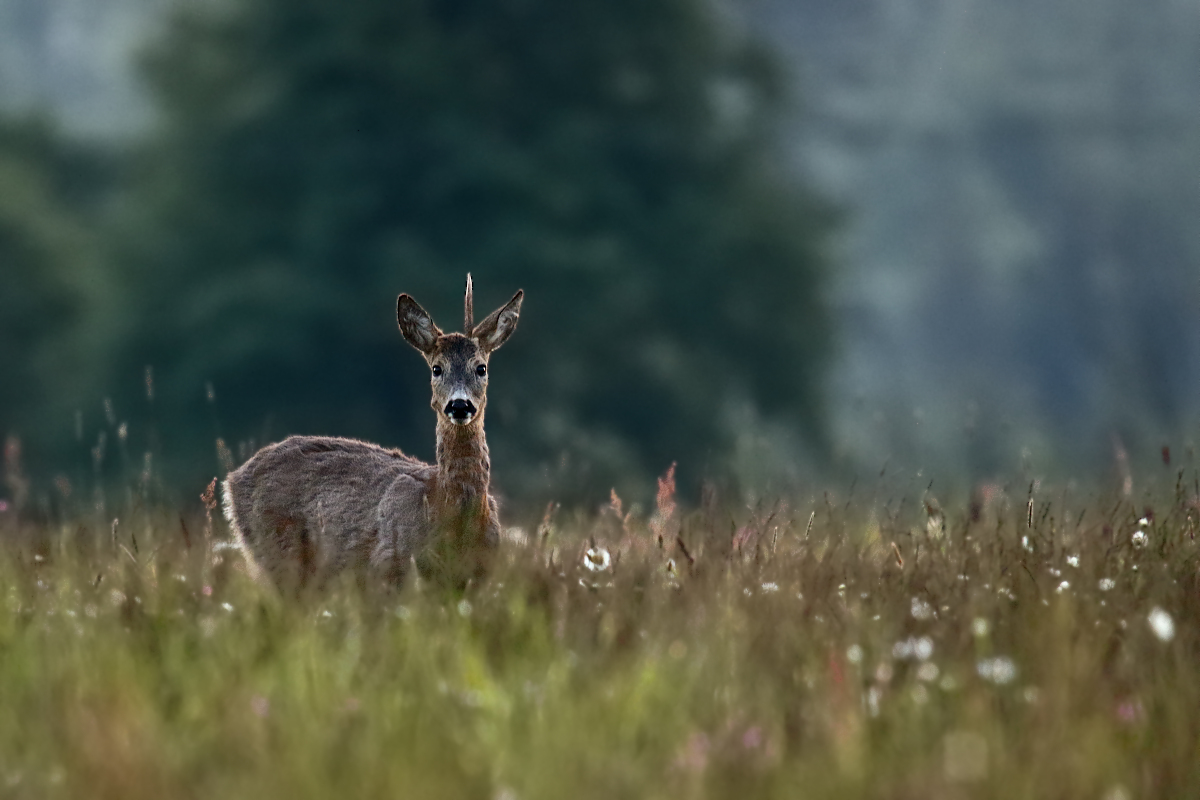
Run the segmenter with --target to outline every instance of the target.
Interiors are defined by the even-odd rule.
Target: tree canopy
[[[413,294],[448,331],[459,327],[464,275],[474,274],[477,308],[500,304],[519,286],[528,292],[521,328],[494,365],[488,426],[501,487],[513,492],[586,479],[589,492],[645,480],[678,459],[685,475],[719,468],[736,435],[729,409],[746,402],[816,440],[821,418],[820,386],[831,333],[821,291],[829,211],[800,188],[774,143],[775,128],[790,106],[776,68],[764,50],[701,0],[438,0],[240,0],[183,7],[145,57],[144,72],[158,107],[158,126],[137,155],[137,183],[125,207],[115,272],[128,305],[107,391],[132,405],[146,365],[152,365],[167,456],[211,451],[212,435],[259,443],[294,432],[358,435],[432,457],[432,422],[423,367],[395,332],[394,303],[399,292]]]

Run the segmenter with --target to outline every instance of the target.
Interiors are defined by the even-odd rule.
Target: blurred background
[[[48,505],[109,480],[138,480],[186,498],[259,445],[295,432],[363,437],[433,459],[433,421],[424,366],[395,330],[395,295],[411,292],[446,329],[458,329],[465,273],[473,272],[480,314],[527,290],[520,329],[494,361],[487,424],[498,487],[517,504],[605,500],[609,487],[643,498],[673,461],[688,492],[706,480],[742,493],[768,493],[893,470],[958,491],[1024,473],[1096,483],[1191,455],[1200,382],[1200,5],[1169,0],[842,0],[82,0],[0,0],[0,433],[8,435],[5,497]]]

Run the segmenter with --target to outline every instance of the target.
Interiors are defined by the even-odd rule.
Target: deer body
[[[490,493],[490,459],[483,428],[488,358],[515,331],[523,292],[475,326],[472,317],[472,286],[468,275],[464,333],[443,334],[424,310],[405,294],[397,299],[398,322],[403,336],[424,355],[431,371],[432,405],[437,415],[437,463],[429,465],[401,452],[348,438],[295,436],[263,448],[225,480],[225,513],[255,577],[281,588],[303,588],[349,568],[393,582],[401,580],[414,559],[424,569],[464,578],[481,573],[489,552],[498,547],[500,527],[496,501]]]

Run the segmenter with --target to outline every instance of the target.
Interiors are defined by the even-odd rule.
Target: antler
[[[464,335],[471,336],[474,325],[473,312],[473,284],[471,275],[468,273],[467,278],[464,305]]]

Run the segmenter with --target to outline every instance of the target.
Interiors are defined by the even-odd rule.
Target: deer
[[[524,290],[476,324],[473,309],[473,283],[467,274],[463,333],[443,333],[424,309],[406,293],[397,298],[397,321],[402,337],[423,356],[430,371],[431,405],[436,415],[436,463],[428,464],[399,450],[349,438],[295,435],[262,448],[223,481],[224,512],[252,577],[283,592],[319,586],[343,570],[355,570],[364,581],[374,578],[386,585],[400,585],[414,563],[422,574],[440,577],[461,586],[482,577],[500,538],[499,504],[490,490],[490,455],[484,432],[490,356],[508,340],[517,327]]]

